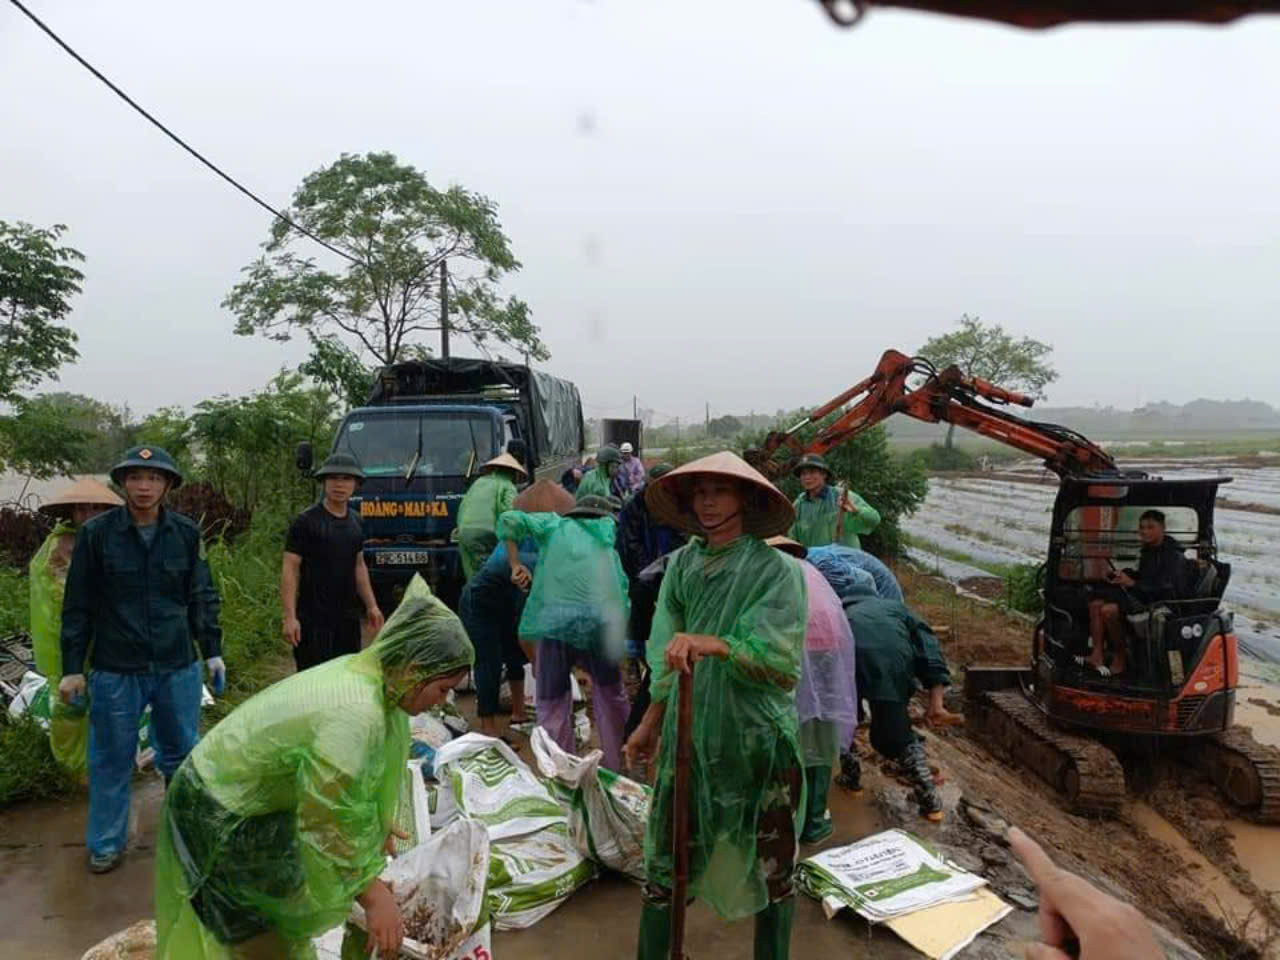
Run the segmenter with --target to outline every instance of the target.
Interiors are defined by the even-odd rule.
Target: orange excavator
[[[964,681],[969,727],[988,748],[1026,766],[1063,794],[1076,813],[1114,815],[1125,798],[1125,756],[1140,764],[1154,752],[1175,753],[1209,775],[1229,800],[1261,822],[1280,822],[1280,752],[1255,742],[1247,730],[1232,726],[1239,670],[1232,614],[1221,603],[1232,570],[1218,558],[1213,516],[1218,487],[1231,478],[1167,479],[1120,469],[1107,452],[1067,427],[1024,419],[1003,408],[1032,406],[1034,400],[949,367],[940,371],[926,359],[888,350],[872,375],[813,411],[789,429],[769,433],[760,448],[746,451],[744,457],[770,478],[788,473],[804,453],[824,453],[895,414],[963,427],[1039,458],[1059,479],[1042,582],[1045,612],[1033,631],[1029,663],[1011,667],[969,666]],[[1137,520],[1152,509],[1166,517],[1166,533],[1184,551],[1186,596],[1142,604],[1130,597],[1129,665],[1121,677],[1105,677],[1083,663],[1090,646],[1088,604],[1119,591],[1108,574],[1124,565],[1136,566],[1141,548]],[[805,443],[801,432],[817,424],[819,430]]]

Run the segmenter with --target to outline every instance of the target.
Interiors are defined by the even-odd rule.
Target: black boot
[[[754,960],[788,960],[792,925],[795,905],[794,896],[771,904],[755,916],[754,950]]]
[[[671,903],[658,903],[645,898],[642,903],[639,937],[636,956],[638,960],[669,960],[671,935]]]
[[[852,750],[840,753],[840,772],[836,777],[836,783],[843,788],[859,793],[862,789],[861,780],[861,766],[859,756]]]
[[[912,783],[915,796],[921,816],[936,822],[942,819],[943,806],[922,744],[917,738],[906,748],[900,762],[901,767]]]
[[[831,768],[827,766],[804,768],[808,789],[806,804],[806,812],[801,842],[807,844],[816,844],[828,838],[834,831],[833,821],[827,808],[827,800],[831,776]]]

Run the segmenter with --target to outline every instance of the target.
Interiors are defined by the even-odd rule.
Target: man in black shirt
[[[1184,599],[1189,593],[1188,562],[1180,545],[1165,533],[1165,514],[1152,508],[1141,515],[1138,529],[1141,546],[1138,569],[1111,570],[1106,581],[1121,591],[1118,601],[1096,598],[1089,602],[1090,624],[1094,645],[1086,662],[1105,677],[1122,674],[1127,666],[1126,637],[1123,615],[1135,614],[1163,602]],[[1113,658],[1110,667],[1103,666],[1104,640],[1110,638]]]
[[[381,629],[384,618],[376,603],[362,551],[364,536],[359,520],[347,505],[364,473],[351,455],[333,454],[314,473],[323,483],[323,500],[302,512],[289,528],[282,565],[281,596],[284,617],[282,631],[293,651],[298,671],[343,655],[360,651],[360,603],[373,630]]]

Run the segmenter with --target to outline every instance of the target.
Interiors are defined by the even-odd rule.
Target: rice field
[[[955,580],[1007,565],[1043,563],[1057,483],[1038,463],[1027,461],[990,474],[931,477],[928,497],[919,511],[902,523],[913,542],[912,555]],[[1242,650],[1257,659],[1280,663],[1280,466],[1258,465],[1229,458],[1122,462],[1122,467],[1166,477],[1231,476],[1233,482],[1223,485],[1215,518],[1220,559],[1232,564],[1232,576],[1223,601],[1235,612]]]

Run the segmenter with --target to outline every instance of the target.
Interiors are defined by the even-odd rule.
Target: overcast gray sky
[[[625,414],[632,397],[666,415],[762,411],[819,403],[865,375],[888,346],[910,352],[966,311],[1053,344],[1060,375],[1051,403],[1111,404],[1253,397],[1280,405],[1280,183],[1280,18],[1252,19],[1231,27],[1069,27],[1040,35],[978,22],[878,9],[855,31],[834,29],[810,0],[596,0],[467,0],[178,4],[149,0],[27,0],[68,42],[192,143],[272,202],[285,205],[302,176],[347,151],[391,150],[441,185],[454,181],[492,197],[525,268],[506,286],[529,301],[553,356],[546,368],[580,384],[590,416]],[[5,4],[0,4],[0,181],[4,187],[0,218],[70,225],[68,241],[86,254],[86,280],[73,317],[83,359],[62,374],[63,387],[146,410],[259,388],[280,366],[300,361],[303,346],[235,336],[220,301],[266,235],[269,217],[174,147]]]

